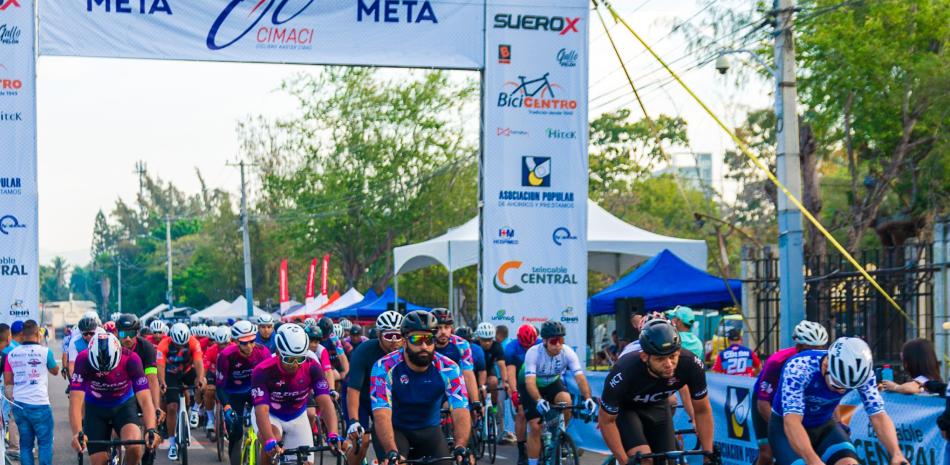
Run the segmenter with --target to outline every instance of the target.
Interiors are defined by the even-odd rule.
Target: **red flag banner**
[[[287,258],[281,261],[279,278],[280,298],[281,303],[287,302],[291,299],[289,298],[288,275],[288,267]]]
[[[305,298],[308,299],[315,297],[314,288],[315,275],[316,271],[315,272],[317,260],[315,257],[311,262],[309,269],[307,281],[306,293]]]
[[[328,274],[330,255],[326,254],[323,258],[322,264],[321,283],[321,295],[328,295]]]

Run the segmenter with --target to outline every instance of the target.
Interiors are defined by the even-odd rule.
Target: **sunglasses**
[[[548,343],[552,345],[559,345],[564,343],[564,337],[555,337],[549,338],[545,341]]]
[[[403,336],[399,333],[383,333],[381,336],[382,339],[389,342],[397,342],[402,340]]]
[[[118,334],[119,338],[123,339],[126,338],[134,338],[138,335],[136,331],[119,331]]]
[[[255,344],[254,343],[256,342],[253,340],[249,340],[251,341],[238,341],[238,344],[242,346]]]
[[[82,336],[87,337],[91,337],[95,335],[96,334],[95,331],[90,331],[88,332],[84,332],[83,331]]]
[[[415,346],[428,345],[434,345],[435,337],[431,334],[412,334],[407,337],[408,343]]]
[[[300,365],[306,360],[306,356],[281,356],[281,360],[284,364],[293,365]]]

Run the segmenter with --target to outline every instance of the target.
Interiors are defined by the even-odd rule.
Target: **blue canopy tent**
[[[707,273],[690,265],[665,248],[664,250],[613,284],[591,297],[588,302],[588,314],[594,316],[615,313],[615,299],[626,298],[644,298],[646,311],[662,311],[681,305],[712,309],[719,309],[734,305],[733,297],[741,303],[741,280],[728,279],[728,288],[722,278]]]
[[[375,318],[387,310],[390,304],[395,303],[395,291],[391,288],[387,288],[382,295],[376,296],[375,292],[371,289],[365,294],[366,298],[372,295],[373,299],[367,299],[346,308],[331,312],[326,313],[324,316],[334,319],[343,318]],[[428,308],[424,307],[408,302],[404,299],[399,299],[400,304],[408,311],[419,310],[428,310]]]

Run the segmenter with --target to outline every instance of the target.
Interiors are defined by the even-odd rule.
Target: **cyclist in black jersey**
[[[703,363],[694,354],[681,348],[680,338],[674,327],[666,320],[657,319],[649,322],[642,329],[639,339],[641,350],[621,357],[608,374],[600,401],[601,405],[598,422],[604,441],[619,463],[626,463],[629,457],[637,453],[667,452],[675,449],[674,429],[669,398],[684,386],[688,386],[693,406],[695,430],[702,449],[711,452],[713,448],[713,421]]]
[[[136,315],[122,313],[116,321],[118,337],[123,347],[132,351],[140,357],[154,405],[157,409],[158,423],[164,422],[164,413],[161,409],[161,385],[165,385],[165,370],[157,370],[157,348],[144,337],[139,335],[140,323]]]

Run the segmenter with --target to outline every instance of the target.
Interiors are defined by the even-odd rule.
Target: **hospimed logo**
[[[727,389],[726,401],[724,405],[725,414],[727,421],[727,429],[729,438],[739,440],[748,441],[750,438],[750,393],[749,389],[740,387],[730,386]]]

